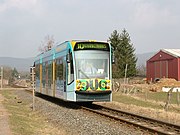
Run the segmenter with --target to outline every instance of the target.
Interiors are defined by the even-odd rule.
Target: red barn
[[[148,82],[149,81],[153,81],[157,79],[164,78],[173,78],[177,80],[178,81],[180,81],[180,49],[162,49],[148,60],[147,63],[146,70],[147,68],[147,74],[146,74]]]

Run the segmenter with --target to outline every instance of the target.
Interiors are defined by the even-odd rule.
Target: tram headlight
[[[76,90],[78,91],[83,90],[81,91],[85,91],[89,88],[89,84],[87,80],[76,80]]]
[[[81,89],[81,81],[80,80],[76,80],[76,89],[79,90]]]
[[[110,80],[106,80],[107,84],[106,82],[106,89],[108,89],[109,90],[111,85]]]
[[[103,80],[105,79],[99,81],[99,86],[100,90],[110,90],[110,86],[111,86],[110,80]]]

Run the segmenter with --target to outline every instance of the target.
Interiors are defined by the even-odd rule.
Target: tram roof
[[[49,50],[47,51],[45,51],[37,55],[35,59],[36,59],[36,60],[40,58],[38,57],[41,57],[43,55],[49,55],[53,53],[53,50],[56,50],[56,48],[59,48],[57,47],[65,44],[69,42],[69,44],[70,42],[72,46],[74,49],[74,45],[77,43],[84,42],[96,42],[105,43],[109,43],[107,41],[93,40],[68,40],[70,41],[61,42],[63,43],[58,43],[53,47]]]

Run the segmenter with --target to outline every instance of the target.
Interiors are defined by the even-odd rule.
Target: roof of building
[[[163,49],[160,51],[162,51],[175,57],[180,57],[180,49]]]

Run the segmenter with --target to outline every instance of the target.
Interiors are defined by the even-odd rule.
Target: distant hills
[[[31,65],[32,67],[34,59],[35,58],[19,58],[5,57],[0,57],[0,66],[9,66],[7,67],[15,68],[19,71],[29,71]]]
[[[34,65],[33,64],[34,58],[20,58],[4,57],[0,57],[0,66],[9,66],[7,67],[15,68],[19,71],[29,71],[30,66]],[[137,66],[146,65],[146,61],[156,53],[153,52],[148,53],[138,54],[136,55],[138,59],[137,64]]]
[[[146,67],[146,61],[152,57],[156,52],[148,52],[150,53],[137,54],[136,57],[138,58],[137,65],[138,66],[145,65]]]

